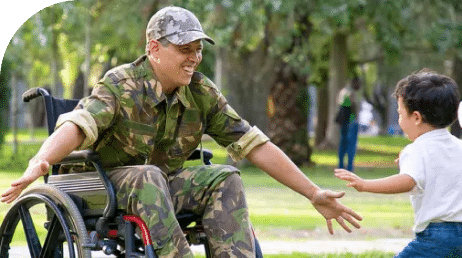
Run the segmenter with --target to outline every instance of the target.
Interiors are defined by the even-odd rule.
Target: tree
[[[462,14],[462,4],[458,1],[452,1],[448,0],[446,1],[438,1],[431,22],[428,22],[430,30],[426,36],[427,36],[433,48],[440,53],[445,54],[452,63],[452,68],[449,75],[456,81],[459,86],[459,91],[462,92]],[[460,138],[462,135],[461,127],[458,120],[451,127],[451,133]]]
[[[197,0],[179,4],[198,14],[206,30],[215,40],[218,46],[223,52],[223,91],[227,93],[227,97],[229,101],[239,114],[252,124],[256,125],[270,136],[271,140],[287,153],[292,160],[298,164],[310,163],[311,149],[308,141],[306,108],[308,103],[306,92],[308,73],[307,39],[311,30],[309,18],[311,3],[300,0],[283,2],[277,1],[250,1],[216,1],[212,3],[202,0]],[[297,99],[302,100],[300,105]],[[299,135],[296,137],[286,137],[290,136]]]
[[[55,74],[50,58],[53,50],[59,60],[56,70],[65,87],[65,96],[70,97],[75,83],[82,79],[77,76],[85,71],[81,68],[85,62],[91,66],[90,78],[84,79],[92,84],[111,67],[132,61],[145,52],[145,30],[148,20],[158,9],[167,5],[183,6],[195,13],[202,22],[204,29],[218,44],[214,47],[207,47],[200,70],[210,77],[217,75],[217,82],[231,103],[244,118],[264,131],[286,152],[299,164],[310,163],[311,148],[308,143],[306,105],[308,101],[305,88],[309,82],[318,87],[318,124],[315,141],[316,145],[323,142],[329,146],[336,146],[338,127],[332,122],[336,107],[336,97],[340,88],[344,86],[348,78],[355,74],[363,74],[367,93],[380,92],[377,96],[388,94],[389,84],[401,75],[395,68],[405,41],[410,41],[419,31],[423,31],[413,15],[426,4],[402,0],[367,1],[363,0],[343,1],[319,1],[297,0],[290,1],[256,0],[231,1],[217,0],[143,0],[139,1],[119,0],[83,0],[59,4],[56,10],[40,13],[25,24],[14,38],[12,55],[23,64],[22,69],[31,83],[42,85],[51,84]],[[383,98],[370,97],[369,100],[379,107],[385,121],[388,105],[383,103]],[[383,86],[383,92],[372,89],[379,81]],[[83,90],[75,90],[77,98],[86,94]],[[282,131],[290,132],[294,137],[290,139]],[[365,67],[376,62],[375,70]],[[443,3],[453,2],[440,0],[434,2]],[[368,76],[375,72],[379,75]]]
[[[10,101],[10,87],[9,83],[11,78],[11,62],[5,57],[2,62],[1,66],[0,81],[0,151],[3,145],[6,132],[7,134],[8,122],[8,104]]]
[[[339,129],[334,120],[334,115],[337,108],[337,98],[339,90],[347,83],[347,79],[361,73],[358,64],[364,64],[364,56],[359,56],[360,50],[356,46],[355,38],[361,38],[361,32],[373,35],[373,39],[384,51],[372,51],[377,55],[366,58],[374,62],[383,58],[390,64],[399,57],[405,26],[407,21],[406,11],[408,10],[406,0],[394,1],[358,1],[339,1],[319,2],[314,13],[316,21],[313,31],[320,31],[327,39],[330,45],[328,72],[328,87],[327,94],[319,94],[327,98],[320,100],[320,103],[327,102],[328,107],[320,110],[319,116],[327,120],[324,140],[317,139],[315,143],[319,143],[319,147],[330,147],[337,146]],[[319,129],[316,132],[322,134]],[[322,70],[317,70],[326,73]]]

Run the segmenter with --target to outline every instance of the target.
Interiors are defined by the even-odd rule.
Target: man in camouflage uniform
[[[277,180],[308,198],[314,206],[326,219],[329,231],[333,233],[331,220],[335,219],[347,231],[351,231],[345,223],[344,218],[358,228],[361,217],[337,201],[344,194],[322,190],[313,183],[256,127],[252,127],[231,108],[224,97],[210,80],[194,70],[202,59],[202,39],[214,44],[213,40],[204,33],[198,20],[190,11],[176,7],[167,7],[157,12],[150,20],[146,33],[147,39],[146,54],[131,64],[123,65],[110,70],[96,86],[89,97],[82,99],[74,111],[63,115],[58,119],[56,131],[47,139],[37,155],[30,161],[29,166],[22,178],[12,183],[12,187],[2,195],[2,202],[12,202],[24,188],[40,176],[48,173],[48,166],[58,162],[73,150],[91,148],[99,153],[117,192],[119,206],[128,213],[140,216],[148,225],[153,241],[153,246],[159,257],[194,257],[174,215],[189,211],[202,217],[205,231],[210,242],[214,257],[255,257],[255,250],[243,186],[236,168],[224,165],[210,165],[184,168],[183,164],[192,151],[198,147],[203,134],[208,134],[218,143],[226,148],[230,156],[235,160],[248,159]]]

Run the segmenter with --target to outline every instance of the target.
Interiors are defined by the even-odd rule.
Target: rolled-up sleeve
[[[77,148],[80,150],[87,149],[93,145],[101,134],[105,130],[112,124],[118,104],[117,103],[116,98],[112,91],[107,86],[100,82],[93,90],[91,95],[85,98],[81,99],[75,110],[61,115],[58,119],[55,129],[59,127],[64,123],[68,121],[74,123],[82,130],[85,135],[85,141]],[[109,85],[111,87],[115,86]]]
[[[82,130],[85,135],[85,139],[83,143],[76,149],[80,150],[88,148],[95,143],[98,137],[98,130],[97,125],[92,115],[87,110],[79,109],[60,115],[57,121],[55,128],[57,129],[66,122],[71,122],[75,124]]]
[[[241,159],[245,158],[250,151],[257,146],[269,141],[269,139],[260,129],[254,126],[237,141],[228,145],[226,149],[231,158],[236,162],[241,160]]]

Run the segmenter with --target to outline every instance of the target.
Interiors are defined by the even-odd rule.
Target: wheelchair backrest
[[[50,95],[50,94],[46,89],[42,88],[32,88],[23,93],[22,98],[24,102],[28,102],[32,99],[42,96],[45,104],[45,108],[47,121],[47,125],[49,136],[54,132],[54,128],[56,124],[58,118],[61,114],[69,112],[73,110],[78,104],[79,100],[75,99],[64,99],[56,98]]]
[[[92,162],[98,172],[91,172],[80,175],[57,175],[61,164],[53,165],[52,170],[52,177],[44,176],[45,182],[54,185],[63,191],[70,194],[79,206],[83,215],[94,215],[102,213],[105,218],[111,217],[115,214],[116,204],[115,192],[112,185],[107,178],[99,162],[91,155],[84,156],[74,155],[73,161],[82,159],[90,161],[90,158],[98,164]],[[28,102],[32,99],[42,96],[45,104],[45,109],[47,121],[48,133],[51,135],[54,131],[57,120],[60,115],[71,111],[77,106],[79,100],[71,99],[62,99],[51,96],[48,91],[42,88],[32,88],[25,92],[22,96],[24,102]],[[72,154],[65,158],[64,160],[72,156]]]
[[[30,100],[40,96],[42,96],[45,104],[45,109],[47,122],[48,134],[51,135],[54,131],[57,120],[60,115],[72,111],[77,105],[80,100],[72,99],[64,99],[56,98],[49,94],[49,92],[43,88],[32,88],[25,92],[22,96],[24,102],[29,102]],[[59,165],[54,165],[52,169],[52,174],[57,174],[59,169]]]
[[[53,133],[59,115],[72,111],[77,105],[79,101],[80,100],[68,99],[61,99],[53,97],[50,95],[45,95],[44,98],[46,109],[47,122],[48,130],[49,135]]]

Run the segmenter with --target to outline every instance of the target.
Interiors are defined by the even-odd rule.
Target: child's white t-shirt
[[[415,233],[421,232],[427,227],[430,222],[462,222],[462,141],[452,135],[445,129],[437,129],[421,135],[412,143],[406,146],[401,152],[399,162],[400,170],[400,174],[405,174],[411,176],[416,183],[416,187],[410,192],[411,196],[411,202],[415,211],[414,228]]]

